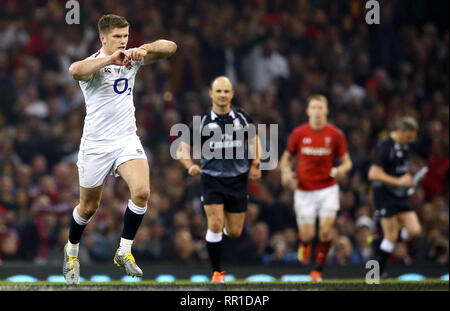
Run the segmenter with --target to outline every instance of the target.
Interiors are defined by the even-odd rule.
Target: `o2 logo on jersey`
[[[123,94],[124,92],[128,90],[128,94],[126,95],[130,95],[131,93],[131,88],[128,87],[128,79],[126,78],[122,78],[115,80],[113,87],[114,91],[118,94]],[[124,81],[124,85],[123,86],[119,85],[123,81]],[[121,90],[118,89],[120,88]]]
[[[312,142],[312,141],[311,137],[304,137],[302,141],[304,145],[305,144],[311,144]]]

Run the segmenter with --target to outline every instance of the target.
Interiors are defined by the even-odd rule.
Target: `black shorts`
[[[248,174],[244,174],[234,177],[229,177],[223,178],[215,177],[205,174],[201,174],[201,200],[203,205],[212,204],[224,204],[224,208],[227,212],[234,213],[239,213],[247,211],[248,191]]]
[[[376,216],[380,218],[387,217],[391,217],[396,215],[400,213],[412,211],[412,208],[407,197],[400,198],[395,196],[389,192],[381,188],[374,188],[374,201],[376,209]]]

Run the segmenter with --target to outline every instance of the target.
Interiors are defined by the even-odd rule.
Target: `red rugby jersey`
[[[298,181],[297,188],[301,190],[315,190],[325,188],[337,183],[329,174],[333,166],[333,160],[335,156],[340,157],[344,155],[347,151],[347,145],[345,137],[342,131],[329,123],[321,130],[316,131],[312,129],[309,122],[294,129],[290,135],[288,141],[287,148],[290,153],[298,156],[297,177]]]

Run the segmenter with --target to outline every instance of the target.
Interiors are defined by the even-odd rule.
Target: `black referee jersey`
[[[190,123],[190,141],[188,142],[193,148],[194,140],[194,130],[201,138],[201,165],[202,173],[214,177],[234,177],[248,173],[253,159],[249,159],[249,150],[248,141],[256,134],[254,130],[251,130],[252,120],[248,113],[241,108],[232,107],[228,114],[220,115],[216,114],[211,108],[201,116],[201,122],[194,127],[194,123]]]
[[[399,177],[405,174],[409,171],[410,163],[409,150],[409,146],[395,143],[393,139],[389,137],[378,144],[376,152],[376,156],[373,164],[383,168],[384,171],[389,175]],[[374,192],[374,200],[376,207],[378,216],[391,216],[401,212],[412,210],[408,202],[408,187],[401,187],[382,183],[378,181],[374,181],[372,184]]]

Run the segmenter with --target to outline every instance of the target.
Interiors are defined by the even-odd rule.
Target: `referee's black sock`
[[[222,232],[218,233],[211,232],[208,228],[207,232],[205,240],[206,240],[206,245],[210,260],[213,272],[217,271],[220,272],[222,271],[221,262],[222,237]]]
[[[394,243],[393,243],[386,239],[383,239],[378,250],[378,253],[377,260],[379,264],[380,268],[380,274],[381,276],[384,272],[386,268],[387,262],[394,248]]]

